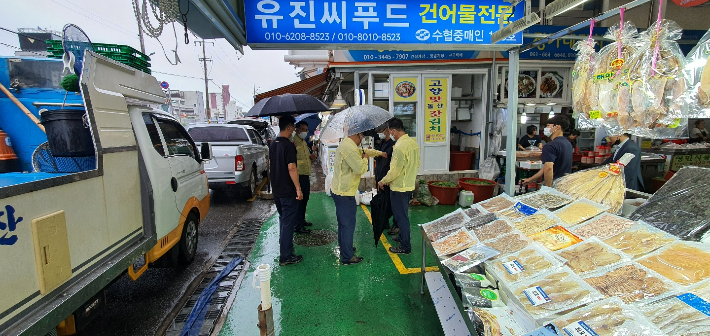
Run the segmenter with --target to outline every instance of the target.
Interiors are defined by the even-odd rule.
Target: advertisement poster
[[[427,78],[425,81],[425,100],[424,104],[425,110],[425,142],[443,142],[447,141],[448,125],[447,126],[448,80],[445,78]]]
[[[418,94],[416,85],[417,83],[417,77],[412,77],[410,78],[394,78],[394,86],[393,90],[394,94],[394,102],[417,102],[417,96]]]

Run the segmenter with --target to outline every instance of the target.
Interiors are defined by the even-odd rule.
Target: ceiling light
[[[536,106],[536,103],[534,102],[528,102],[524,104],[527,106]]]
[[[578,6],[587,1],[588,0],[556,0],[551,3],[545,7],[545,14],[546,18],[551,18],[558,15],[562,14],[567,11]]]
[[[527,28],[540,22],[540,18],[537,13],[530,13],[524,17],[517,20],[509,24],[505,27],[497,31],[491,35],[491,43],[494,44],[522,31]]]
[[[341,93],[339,88],[339,90],[335,99],[332,103],[331,105],[331,109],[339,109],[347,105],[347,103],[343,98]]]
[[[524,111],[521,116],[521,119],[520,120],[522,124],[525,124],[527,121],[527,115]]]
[[[549,106],[553,106],[557,104],[558,103],[550,101],[545,105]]]

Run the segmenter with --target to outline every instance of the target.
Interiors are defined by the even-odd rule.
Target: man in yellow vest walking
[[[412,196],[412,192],[415,188],[416,177],[420,164],[420,148],[415,140],[411,138],[405,133],[405,129],[401,119],[394,118],[389,121],[390,134],[395,138],[396,142],[394,146],[389,170],[386,176],[382,180],[378,182],[378,188],[383,190],[385,185],[389,185],[391,190],[390,193],[391,205],[394,217],[399,226],[400,242],[400,246],[394,247],[390,247],[390,252],[398,254],[411,254],[410,230],[409,213],[408,215],[409,202]]]

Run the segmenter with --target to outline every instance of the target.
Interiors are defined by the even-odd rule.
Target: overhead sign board
[[[248,45],[253,48],[308,49],[316,48],[343,49],[394,49],[398,47],[414,49],[435,49],[440,48],[475,49],[491,45],[491,34],[499,29],[501,20],[505,25],[523,16],[523,1],[514,8],[509,3],[502,0],[479,0],[475,2],[456,0],[371,0],[367,2],[310,0],[298,1],[270,0],[245,0],[246,25]],[[523,44],[522,32],[496,44],[510,45]]]

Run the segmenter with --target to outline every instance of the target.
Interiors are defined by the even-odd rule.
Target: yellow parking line
[[[380,237],[380,241],[390,257],[400,274],[408,274],[421,273],[421,268],[409,268],[405,267],[400,258],[398,254],[393,253],[388,250],[391,246],[386,237],[383,233]],[[372,225],[372,218],[370,212],[364,204],[361,204],[361,206],[371,225]],[[440,270],[437,266],[432,266],[430,267],[425,267],[426,272],[435,272]]]
[[[255,191],[255,195],[252,198],[248,199],[247,200],[247,201],[252,202],[256,199],[256,197],[260,195],[261,191],[261,190],[266,183],[267,182],[267,178],[263,178],[261,182],[257,187]]]

